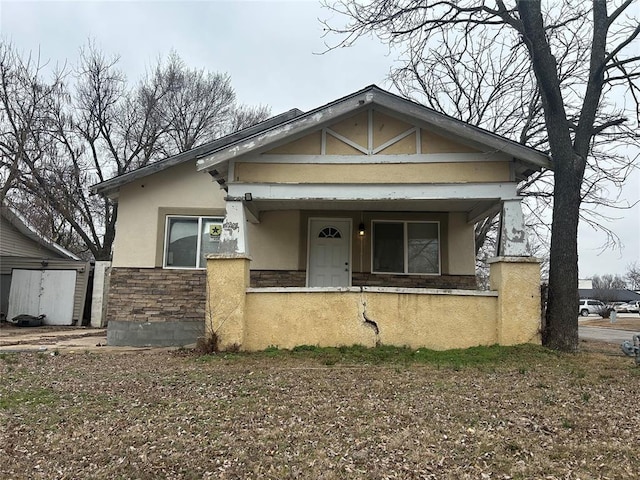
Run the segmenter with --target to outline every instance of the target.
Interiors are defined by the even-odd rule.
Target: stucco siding
[[[413,127],[412,125],[378,111],[373,111],[373,147],[377,148]],[[415,134],[412,136],[414,144],[413,150],[415,151]],[[402,153],[411,153],[409,150]]]
[[[484,161],[486,162],[385,164],[312,164],[270,163],[266,164],[236,162],[235,175],[238,181],[246,183],[362,183],[369,184],[406,183],[440,183],[497,182],[510,181],[510,168],[508,162]]]
[[[357,149],[352,146],[345,143],[333,136],[328,134],[326,137],[326,155],[364,155],[364,153]]]
[[[266,211],[261,214],[260,224],[248,224],[249,252],[252,259],[251,270],[298,270],[300,223],[300,211]]]
[[[197,171],[192,161],[128,184],[122,187],[118,201],[118,216],[116,228],[117,233],[114,245],[113,267],[153,267],[162,265],[162,251],[164,240],[164,217],[169,214],[190,215],[225,215],[224,193],[210,176]]]
[[[367,147],[368,138],[368,111],[362,111],[353,116],[333,124],[329,128],[333,131],[345,137],[359,145]]]
[[[381,154],[387,154],[391,155],[402,154],[417,154],[416,134],[413,133],[390,145],[379,152]]]
[[[333,346],[358,344],[375,347],[376,342],[387,345],[407,346],[411,348],[427,347],[439,350],[451,348],[463,348],[478,345],[489,345],[497,343],[497,297],[489,296],[427,295],[411,294],[352,292],[297,292],[287,293],[249,292],[246,296],[245,313],[246,323],[243,348],[247,350],[259,350],[272,346],[288,348],[304,344],[323,346]],[[377,336],[371,324],[365,323],[364,311],[368,320],[375,322],[379,332]]]
[[[378,287],[305,288],[249,288],[249,259],[241,255],[210,255],[207,266],[207,304],[206,331],[216,333],[220,349],[262,350],[268,347],[291,348],[299,345],[337,346],[359,344],[372,347],[378,344],[437,349],[465,348],[477,345],[539,343],[540,314],[539,265],[534,259],[519,257],[499,257],[491,268],[493,291],[485,292],[466,290],[458,291]]]
[[[301,138],[272,149],[264,153],[275,154],[321,154],[321,132],[318,131]]]
[[[474,225],[467,222],[467,214],[459,212],[449,212],[448,227],[448,273],[452,275],[475,275],[475,236]]]
[[[478,150],[460,143],[441,136],[426,130],[421,130],[421,149],[422,153],[470,153],[477,152]]]

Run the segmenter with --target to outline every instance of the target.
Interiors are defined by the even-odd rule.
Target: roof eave
[[[101,182],[90,187],[91,194],[100,194],[114,200],[117,198],[119,188],[124,185],[183,163],[195,159],[212,150],[215,150],[227,144],[238,141],[243,138],[257,133],[302,115],[305,113],[295,107],[281,114],[269,118],[259,123],[189,150],[137,169]]]
[[[22,217],[16,212],[9,207],[3,204],[2,208],[3,214],[8,221],[12,225],[22,234],[28,238],[54,253],[58,254],[73,260],[80,260],[80,258],[60,245],[48,239],[43,237],[30,227]]]

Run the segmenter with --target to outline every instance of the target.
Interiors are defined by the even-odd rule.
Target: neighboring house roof
[[[228,135],[181,153],[164,159],[110,179],[92,186],[90,190],[94,193],[99,193],[110,197],[114,195],[121,186],[145,177],[197,158],[222,146],[233,142],[240,138],[245,138],[285,122],[290,119],[303,114],[301,110],[295,108],[283,113],[272,117],[257,124]]]
[[[619,301],[626,302],[640,300],[640,294],[628,289],[579,289],[579,295],[581,299],[586,298],[597,299],[612,302]]]
[[[66,258],[74,260],[81,260],[76,255],[54,242],[44,237],[35,231],[18,212],[5,205],[0,206],[0,213],[3,219],[7,221],[12,226],[21,234],[34,242],[54,255],[61,258]],[[7,248],[3,246],[0,253],[4,255]],[[6,241],[2,235],[3,241]]]
[[[227,167],[218,167],[229,160],[248,153],[266,150],[289,139],[299,138],[330,123],[347,117],[362,109],[374,106],[390,111],[411,121],[419,122],[435,132],[447,136],[466,140],[470,144],[510,155],[519,161],[518,177],[523,178],[543,168],[552,168],[552,163],[546,154],[496,134],[441,113],[381,89],[375,85],[371,85],[366,88],[305,113],[296,108],[256,125],[175,156],[93,186],[91,190],[114,198],[119,187],[132,181],[165,169],[188,160],[197,159],[197,169],[211,172],[219,180]]]

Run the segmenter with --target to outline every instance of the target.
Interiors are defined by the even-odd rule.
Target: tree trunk
[[[555,349],[565,351],[575,351],[578,345],[578,331],[577,312],[579,297],[577,286],[578,280],[578,266],[577,237],[580,202],[580,183],[582,176],[577,174],[572,167],[576,159],[570,158],[556,161],[552,231],[550,252],[549,291],[546,319],[542,337],[543,345]]]

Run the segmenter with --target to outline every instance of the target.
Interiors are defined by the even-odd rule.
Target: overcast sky
[[[270,105],[274,115],[296,107],[306,111],[372,84],[389,89],[391,85],[385,80],[395,56],[374,39],[364,39],[353,47],[319,54],[325,50],[322,27],[318,19],[330,17],[330,12],[320,8],[318,1],[270,1],[248,2],[199,1],[189,2],[154,1],[0,1],[0,34],[24,53],[40,51],[41,58],[60,63],[75,61],[80,47],[91,38],[104,53],[121,55],[120,65],[130,79],[135,80],[160,57],[164,57],[174,48],[188,66],[228,73],[241,103]],[[579,256],[580,278],[586,278],[595,274],[624,273],[628,264],[640,260],[640,205],[632,209],[604,212],[610,216],[619,218],[605,224],[619,235],[623,244],[622,249],[599,251],[605,239],[603,234],[581,224],[579,238]],[[631,203],[640,200],[640,174],[637,170],[624,189],[621,197]]]

